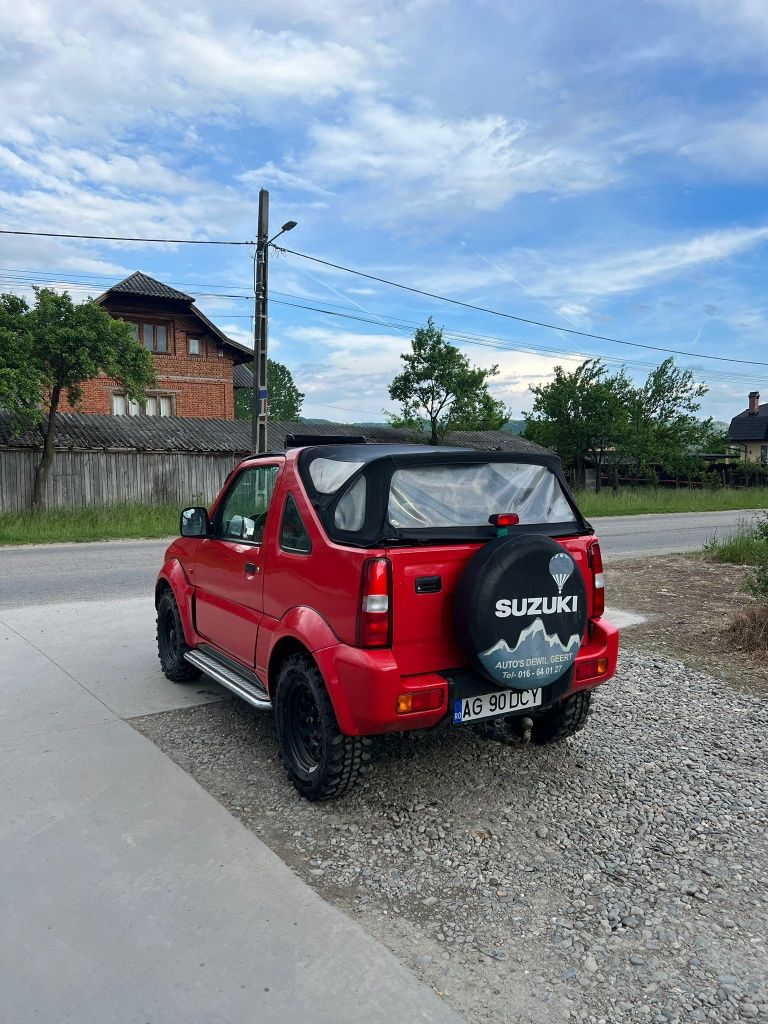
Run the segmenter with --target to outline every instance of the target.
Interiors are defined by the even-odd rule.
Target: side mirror
[[[202,507],[190,507],[183,510],[180,515],[180,523],[179,532],[182,537],[206,537],[209,533],[210,525],[207,508]]]

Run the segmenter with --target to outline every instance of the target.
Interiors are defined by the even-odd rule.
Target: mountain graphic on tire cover
[[[498,672],[504,670],[504,663],[514,661],[516,670],[524,666],[530,668],[531,676],[523,680],[510,680],[508,685],[523,688],[535,688],[544,685],[563,674],[571,665],[581,644],[581,636],[574,633],[564,645],[557,634],[548,634],[542,618],[537,618],[522,631],[514,648],[510,648],[503,639],[484,652],[479,653],[478,658],[494,677],[498,678]]]

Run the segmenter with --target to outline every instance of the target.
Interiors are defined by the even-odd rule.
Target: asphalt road
[[[0,548],[0,608],[84,600],[109,600],[150,594],[168,542],[155,540],[31,546]],[[699,549],[712,536],[724,536],[732,532],[744,518],[756,514],[742,511],[729,511],[594,518],[592,522],[600,536],[603,553],[608,560],[646,554],[655,555]]]

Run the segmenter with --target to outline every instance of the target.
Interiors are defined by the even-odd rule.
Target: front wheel
[[[583,729],[589,716],[592,693],[586,689],[566,698],[534,720],[531,737],[533,743],[541,745],[556,743],[561,741]]]
[[[367,769],[371,759],[371,739],[364,737],[348,737],[340,731],[330,699],[318,668],[308,656],[295,655],[285,661],[279,671],[276,683],[275,709],[277,734],[282,760],[289,777],[300,794],[310,801],[326,800],[339,796],[354,786]]]
[[[167,589],[162,593],[157,606],[157,637],[158,655],[163,673],[169,680],[180,683],[193,681],[199,677],[199,671],[185,659],[184,655],[189,649],[186,643],[177,603],[171,591]]]

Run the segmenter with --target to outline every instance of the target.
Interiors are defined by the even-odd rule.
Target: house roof
[[[124,293],[148,297],[170,299],[191,303],[195,301],[193,297],[169,286],[141,272],[136,271],[123,280],[112,286],[95,301],[99,301],[110,293]]]
[[[224,346],[234,350],[236,362],[244,362],[252,357],[252,350],[228,337],[196,306],[194,297],[171,287],[142,272],[136,271],[123,280],[112,286],[96,298],[95,302],[103,304],[110,295],[126,295],[183,302],[189,306],[189,312],[200,320],[221,342]]]
[[[236,389],[251,389],[253,385],[253,373],[250,367],[245,364],[239,364],[233,367],[233,384]]]
[[[55,445],[57,449],[180,451],[231,454],[239,457],[251,453],[251,421],[172,417],[92,415],[59,412],[56,416]],[[383,426],[357,427],[349,424],[288,422],[271,421],[268,425],[268,448],[273,451],[284,451],[286,434],[343,436],[363,433],[369,441],[383,443],[411,443],[412,437],[408,431]],[[478,450],[539,453],[546,450],[508,431],[453,432],[445,440],[446,444]],[[0,411],[0,447],[37,448],[42,447],[42,436],[38,427],[16,432],[10,414]]]
[[[728,431],[728,440],[737,442],[760,441],[768,440],[768,403],[759,404],[757,414],[750,415],[748,409],[743,411],[732,419]]]

